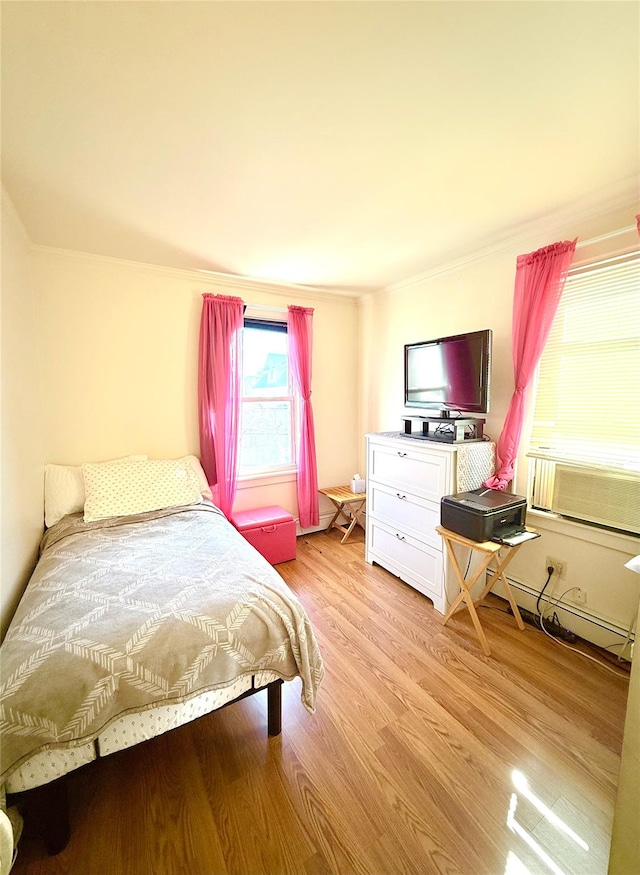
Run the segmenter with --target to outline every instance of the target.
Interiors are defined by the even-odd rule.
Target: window
[[[288,343],[286,322],[277,322],[245,317],[243,333],[242,412],[242,429],[240,445],[239,466],[240,477],[294,468],[295,405],[290,372],[288,364]]]
[[[531,444],[529,489],[532,506],[581,520],[631,532],[640,531],[638,508],[640,504],[640,253],[636,252],[571,270],[538,370]]]

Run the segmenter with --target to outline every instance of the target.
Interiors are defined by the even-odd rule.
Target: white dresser
[[[443,548],[442,538],[434,531],[440,520],[440,500],[442,496],[477,488],[495,469],[495,444],[489,441],[453,444],[446,444],[407,437],[399,432],[367,434],[367,455],[366,562],[379,564],[431,599],[436,610],[444,614],[459,588]]]

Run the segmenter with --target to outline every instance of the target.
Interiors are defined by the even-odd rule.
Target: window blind
[[[244,317],[244,328],[253,328],[287,334],[287,322],[277,321],[269,319],[259,318]]]
[[[570,271],[549,338],[539,364],[530,454],[558,461],[572,461],[614,468],[640,470],[640,251]]]

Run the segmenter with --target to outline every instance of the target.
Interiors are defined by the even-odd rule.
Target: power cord
[[[634,641],[629,635],[625,640],[626,641],[612,643],[603,647],[604,650],[612,651],[612,648],[620,647],[623,649],[617,654],[611,654],[617,657],[618,662],[626,661],[630,661],[631,657],[624,656],[625,651],[633,645]]]
[[[544,612],[541,613],[539,609],[539,602],[550,580],[554,570],[552,566],[548,566],[547,569],[549,576],[538,597],[537,606],[542,631],[550,638],[558,644],[588,659],[613,674],[619,677],[628,678],[628,673],[619,671],[609,666],[602,661],[588,654],[577,648],[571,646],[560,640],[549,632],[544,625]],[[577,589],[577,586],[567,588],[554,602],[548,601],[547,610],[551,607],[557,608],[560,602],[566,594]],[[554,610],[554,616],[557,616]]]
[[[604,647],[605,651],[615,647],[623,647],[619,654],[616,655],[619,662],[628,658],[624,656],[624,654],[627,648],[632,648],[635,641],[635,620],[632,620],[628,627],[627,634],[623,642],[615,642]],[[631,661],[632,655],[632,649],[628,660]]]
[[[540,618],[542,618],[542,613],[540,607],[540,602],[545,591],[551,580],[553,573],[555,569],[551,564],[547,568],[548,575],[547,579],[538,596],[536,603],[536,610]]]
[[[582,656],[615,675],[619,677],[628,678],[628,672],[619,671],[609,666],[602,661],[588,654],[577,648],[573,647],[558,639],[556,636],[552,635],[544,625],[545,615],[551,607],[557,608],[559,604],[566,594],[579,588],[576,586],[569,587],[554,601],[548,600],[547,607],[543,610],[540,609],[540,603],[553,575],[554,567],[550,565],[547,568],[548,576],[537,598],[536,605],[536,609],[538,616],[541,630],[552,640],[558,644]],[[472,551],[470,551],[468,564],[464,576],[465,580],[466,578],[470,564]],[[560,625],[555,609],[552,620],[555,620]],[[490,607],[483,604],[481,607]],[[501,611],[505,614],[509,611]]]

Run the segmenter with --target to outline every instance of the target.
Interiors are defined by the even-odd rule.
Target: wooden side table
[[[362,518],[365,512],[366,498],[366,493],[355,493],[347,486],[338,486],[318,490],[330,499],[337,509],[326,530],[327,531],[335,527],[344,533],[341,543],[345,542],[357,524],[365,529],[365,523]],[[345,519],[345,523],[337,522],[341,514]]]
[[[523,543],[512,546],[490,542],[475,542],[461,535],[437,525],[436,530],[443,538],[461,590],[442,620],[444,626],[452,616],[466,605],[470,614],[483,651],[488,657],[491,653],[490,648],[480,622],[476,608],[483,600],[498,581],[502,582],[518,628],[524,632],[525,627],[504,571]],[[453,548],[455,543],[484,554],[481,563],[466,582]],[[474,601],[471,592],[472,587],[487,569],[493,572],[479,597]],[[494,569],[489,568],[494,559],[496,563]],[[500,555],[503,550],[508,551],[502,556]]]

